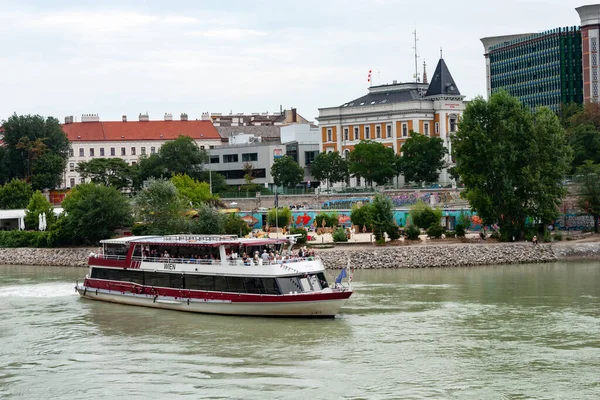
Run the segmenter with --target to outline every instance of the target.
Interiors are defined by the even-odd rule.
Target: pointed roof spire
[[[424,84],[426,84],[428,83],[426,69],[426,63],[424,59],[423,64],[423,75],[422,73],[423,78],[422,80]]]
[[[460,95],[460,92],[457,87],[443,59],[444,58],[440,58],[425,96],[446,95]]]

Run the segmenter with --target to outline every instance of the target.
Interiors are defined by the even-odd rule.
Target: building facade
[[[488,97],[493,93],[502,89],[521,100],[526,105],[532,108],[546,106],[558,113],[562,104],[598,102],[598,78],[599,70],[598,49],[600,37],[600,4],[577,7],[582,26],[558,28],[540,33],[527,33],[481,38],[485,50],[487,90]]]
[[[430,84],[424,76],[423,82],[396,83],[370,87],[368,94],[337,107],[323,108],[319,109],[319,126],[321,130],[320,150],[326,152],[338,151],[345,158],[361,140],[374,140],[394,149],[395,154],[401,154],[403,145],[412,131],[428,136],[441,138],[446,148],[451,151],[450,137],[457,131],[459,119],[465,107],[464,99],[455,83],[443,58],[438,62]],[[349,183],[350,187],[365,186],[360,177],[352,177]],[[445,169],[440,176],[440,180],[449,180]],[[450,165],[452,160],[447,156],[447,161]]]
[[[78,162],[86,162],[96,158],[121,158],[130,165],[135,165],[138,161],[140,156],[149,156],[157,152],[160,147],[168,141],[176,139],[181,135],[188,136],[195,140],[200,149],[208,150],[222,144],[220,136],[210,121],[188,120],[187,114],[182,114],[180,120],[173,120],[171,114],[165,114],[165,120],[150,121],[148,115],[140,114],[138,121],[128,121],[125,115],[121,121],[101,121],[97,114],[82,115],[81,122],[73,122],[73,117],[66,117],[62,127],[71,143],[71,147],[66,169],[63,177],[62,188],[71,188],[85,181],[79,174],[76,169]]]

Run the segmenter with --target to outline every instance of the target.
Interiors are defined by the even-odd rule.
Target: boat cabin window
[[[297,277],[286,277],[282,278],[276,278],[281,291],[283,294],[287,294],[297,292],[302,292],[303,290],[299,282]]]
[[[123,258],[127,255],[128,245],[123,244],[105,243],[103,247],[103,251],[105,256],[112,256],[116,258]]]
[[[91,277],[95,279],[100,279],[118,281],[122,281],[131,282],[139,284],[143,284],[143,271],[137,270],[119,269],[97,268],[93,268],[92,271]]]

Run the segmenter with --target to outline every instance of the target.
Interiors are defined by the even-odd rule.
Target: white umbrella
[[[38,224],[38,229],[39,231],[43,231],[43,217],[41,212],[40,214],[38,214],[39,223]]]
[[[24,218],[19,218],[19,229],[21,230],[25,230]]]
[[[46,214],[44,213],[40,214],[42,215],[42,229],[44,232],[47,228]]]

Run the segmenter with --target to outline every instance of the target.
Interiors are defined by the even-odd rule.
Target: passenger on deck
[[[266,249],[264,249],[262,254],[261,257],[263,261],[263,264],[269,262],[269,254],[268,254]]]

